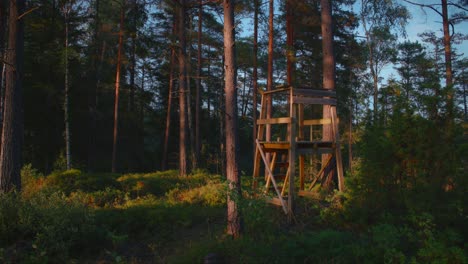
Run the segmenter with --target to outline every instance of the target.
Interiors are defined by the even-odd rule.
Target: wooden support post
[[[303,104],[299,104],[297,105],[298,111],[298,121],[299,127],[298,136],[301,141],[305,139],[304,136],[304,130],[303,132],[304,124],[304,108]],[[304,155],[299,155],[299,172],[300,186],[300,190],[304,190],[305,172],[305,159]]]
[[[281,194],[283,196],[285,195],[286,187],[288,186],[289,178],[289,168],[288,168],[285,179],[284,180],[282,189]]]
[[[340,139],[338,126],[337,121],[337,117],[336,106],[331,106],[330,109],[332,122],[332,126],[334,131],[335,148],[336,164],[338,183],[338,187],[339,191],[344,191],[345,188],[343,171],[340,144]]]
[[[290,145],[289,152],[289,180],[288,203],[288,210],[287,214],[288,216],[288,220],[291,224],[294,218],[293,207],[294,209],[294,200],[295,192],[294,188],[295,182],[295,170],[296,148],[296,108],[294,107],[293,94],[293,89],[291,89],[290,96],[291,96],[290,101],[290,117],[292,118],[291,123],[289,126],[289,133],[290,131],[289,138]]]
[[[253,187],[255,190],[258,186],[258,179],[260,172],[260,162],[261,158],[259,150],[257,145],[255,153],[254,163],[253,176],[254,177],[253,182]],[[266,106],[265,97],[263,93],[261,91],[261,103],[260,118],[258,119],[265,119],[266,113]],[[258,126],[257,129],[257,140],[263,140],[264,129],[264,125],[260,124],[260,125],[255,124]]]
[[[309,188],[309,190],[312,190],[313,187],[318,180],[322,180],[320,179],[324,177],[323,176],[325,170],[329,165],[333,157],[334,156],[330,155],[329,156],[325,165],[324,165],[316,176],[316,177],[311,184]]]

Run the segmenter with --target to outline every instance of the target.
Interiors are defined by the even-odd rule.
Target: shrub
[[[183,190],[176,187],[168,192],[166,194],[167,201],[171,204],[183,203],[194,204],[200,204],[208,206],[217,206],[225,204],[226,200],[226,196],[225,187],[222,183],[214,181],[210,181],[205,185],[199,187],[195,187],[191,189]]]
[[[51,193],[40,192],[26,200],[13,194],[0,195],[0,248],[4,246],[3,257],[5,262],[63,263],[73,257],[80,257],[96,249],[95,245],[102,245],[105,240],[105,235],[96,227],[93,214],[90,210],[76,202],[70,201],[61,193]]]
[[[21,193],[23,197],[29,197],[35,194],[43,188],[45,184],[45,180],[44,176],[35,169],[33,168],[31,164],[27,164],[21,169],[21,173],[22,191]]]
[[[57,188],[67,194],[69,194],[74,191],[79,190],[90,192],[101,190],[103,190],[108,187],[118,187],[118,183],[114,180],[119,176],[116,174],[102,173],[104,174],[89,174],[83,173],[79,170],[75,169],[71,169],[71,170],[56,172],[53,173],[46,178],[46,183],[48,186]]]

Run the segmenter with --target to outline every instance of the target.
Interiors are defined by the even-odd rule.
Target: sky
[[[436,13],[434,11],[427,8],[423,9],[403,2],[403,3],[408,9],[412,15],[412,18],[409,22],[407,27],[408,37],[410,41],[420,40],[417,34],[423,32],[432,30],[439,34],[439,36],[443,36],[442,29],[442,18]],[[457,33],[468,34],[468,22],[465,22],[455,25],[455,32]],[[465,54],[465,58],[468,54],[468,46],[465,42],[460,45],[455,45],[458,51]],[[456,12],[456,9],[448,9],[449,16],[455,12]],[[423,2],[426,4],[430,2],[426,1],[422,1],[420,0],[416,2]],[[431,2],[438,3],[436,0],[432,0]]]
[[[434,31],[437,35],[441,37],[443,36],[442,25],[442,17],[431,9],[427,8],[422,8],[399,0],[397,1],[407,7],[412,17],[408,22],[406,27],[407,35],[406,40],[423,42],[417,35],[427,31]],[[393,69],[394,65],[389,65],[382,71],[382,75],[386,81],[390,76],[397,76],[396,71]],[[465,22],[455,25],[455,32],[457,33],[468,34],[468,22]],[[454,45],[458,52],[464,54],[464,57],[468,57],[468,46],[466,41],[458,45]],[[440,4],[440,0],[413,0],[413,2],[426,4]],[[460,11],[455,8],[448,8],[449,18],[454,12]],[[399,42],[405,41],[404,37],[400,35]],[[360,35],[364,35],[361,27],[358,31]]]
[[[399,3],[407,7],[411,15],[411,17],[406,27],[407,34],[406,38],[400,35],[399,42],[402,42],[406,40],[423,42],[417,35],[427,31],[434,31],[437,35],[441,37],[443,36],[442,25],[442,19],[440,15],[428,8],[423,8],[407,3],[402,0],[395,0]],[[242,27],[244,30],[239,34],[243,37],[253,35],[253,23],[252,19],[241,19]],[[394,65],[389,65],[383,69],[382,74],[385,83],[387,79],[392,76],[397,77],[396,71],[393,69]],[[455,25],[455,32],[468,35],[468,21]],[[458,45],[454,45],[458,52],[464,54],[464,57],[468,57],[468,40]],[[440,0],[411,0],[414,2],[428,5],[429,4],[440,4]],[[360,36],[364,36],[363,28],[359,27],[356,31],[356,35]],[[359,12],[359,1],[357,1],[352,8],[355,12]],[[449,8],[449,18],[453,13],[461,11],[455,8]],[[279,1],[275,1],[275,15],[279,14],[278,5]]]

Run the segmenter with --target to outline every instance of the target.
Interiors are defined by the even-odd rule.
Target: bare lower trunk
[[[321,15],[322,21],[321,25],[322,35],[323,64],[323,89],[330,90],[335,90],[335,61],[333,47],[333,40],[332,23],[331,10],[329,0],[321,0]],[[322,133],[323,141],[331,141],[333,138],[331,125],[323,125],[323,129]],[[323,105],[323,119],[331,119],[330,105]],[[322,157],[322,166],[325,166],[329,154],[323,154]],[[328,175],[329,178],[332,175]]]
[[[178,14],[178,28],[179,44],[180,46],[178,55],[179,63],[179,131],[179,176],[185,176],[188,174],[187,161],[187,152],[186,148],[187,144],[187,126],[186,115],[187,115],[185,94],[186,90],[186,50],[185,27],[185,0],[180,0],[180,4],[177,8]]]
[[[66,7],[65,14],[65,85],[64,112],[65,130],[65,134],[66,166],[67,170],[71,170],[71,160],[70,139],[70,130],[69,107],[69,76],[68,53],[68,39],[69,21],[69,17],[70,7]]]
[[[229,186],[229,190],[227,198],[227,233],[235,238],[239,237],[241,233],[241,221],[238,203],[241,197],[241,183],[238,171],[238,153],[237,149],[238,143],[237,104],[236,81],[235,43],[234,10],[234,0],[224,0],[224,42],[225,64],[225,90],[226,98],[225,115],[226,137],[226,158],[227,162],[226,166],[227,179]]]
[[[168,154],[169,138],[171,122],[172,99],[173,87],[174,70],[175,56],[175,51],[173,46],[171,49],[170,69],[169,78],[168,103],[167,106],[166,119],[166,123],[164,141],[163,153],[162,166],[162,170],[166,170],[167,168],[167,158]],[[175,33],[175,29],[176,25],[174,23],[173,33]]]
[[[6,69],[5,67],[6,65],[2,62],[5,61],[5,41],[6,25],[7,27],[6,20],[6,16],[7,12],[6,11],[7,6],[5,0],[0,0],[0,58],[2,61],[1,65],[0,80],[0,138],[1,138],[3,122],[4,99],[4,78]],[[1,140],[0,143],[1,144]],[[1,149],[1,145],[0,146]]]
[[[99,39],[99,27],[100,23],[99,16],[99,0],[95,1],[95,23],[94,34],[93,38],[94,46],[93,50],[94,54],[92,64],[92,68],[90,72],[93,83],[89,86],[88,95],[88,116],[89,120],[88,135],[88,172],[92,172],[94,168],[94,164],[96,157],[96,144],[97,112],[97,91],[99,86],[100,74],[100,64],[102,63],[104,51],[105,46],[103,41],[103,45],[100,63],[98,59],[99,53],[99,47],[98,43]]]
[[[23,33],[24,23],[24,19],[18,19],[18,15],[24,13],[25,1],[21,0],[9,0],[9,26],[8,49],[6,60],[8,64],[6,71],[5,103],[4,114],[3,131],[1,139],[0,170],[0,192],[8,192],[14,189],[21,191],[21,180],[20,173],[22,162],[22,155],[21,153],[23,141],[23,104],[22,89],[24,42],[24,37]]]
[[[200,150],[201,146],[200,121],[201,99],[201,86],[202,64],[202,17],[203,17],[202,13],[203,9],[202,0],[199,0],[198,28],[197,43],[198,43],[197,48],[197,63],[198,61],[197,69],[196,90],[195,113],[195,159],[200,163]]]
[[[188,51],[187,56],[188,60],[187,65],[187,90],[186,94],[187,106],[187,120],[188,128],[190,143],[190,156],[192,164],[191,163],[192,169],[196,169],[198,166],[198,162],[197,158],[195,154],[195,132],[193,128],[192,108],[191,105],[191,77],[192,73],[191,60],[191,44],[192,38],[190,36],[189,40]],[[189,23],[190,27],[188,36],[192,35],[192,18],[190,15],[189,19]]]
[[[352,134],[353,130],[352,117],[353,119],[352,111],[352,107],[350,107],[349,126],[348,145],[348,150],[349,168],[349,169],[352,175],[353,171],[353,168],[352,163],[353,161],[352,148],[353,139]]]
[[[114,113],[114,117],[113,140],[112,163],[112,167],[111,169],[114,174],[117,170],[117,159],[116,161],[117,151],[118,128],[119,118],[118,113],[119,103],[119,97],[120,79],[121,57],[122,50],[123,46],[123,34],[124,12],[124,8],[122,5],[121,10],[120,18],[119,41],[116,71],[115,92]]]
[[[256,149],[256,145],[255,141],[257,136],[257,127],[256,123],[257,119],[257,109],[258,101],[257,103],[258,82],[257,84],[258,78],[258,51],[258,26],[259,4],[259,0],[254,0],[255,9],[254,10],[254,28],[253,51],[253,105],[252,109],[253,119],[253,153],[255,156]]]

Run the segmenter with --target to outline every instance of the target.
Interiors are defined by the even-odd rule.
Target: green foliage
[[[390,203],[385,203],[374,209],[370,205],[377,205],[356,192],[392,182],[375,182],[370,179],[366,182],[359,177],[363,171],[373,167],[361,163],[354,169],[355,175],[348,177],[349,192],[338,192],[324,196],[319,200],[298,200],[296,211],[298,222],[292,226],[287,223],[283,212],[276,207],[269,205],[248,188],[250,181],[244,181],[243,197],[239,204],[243,219],[244,232],[241,238],[234,240],[225,234],[225,221],[226,183],[218,176],[199,171],[187,177],[179,177],[177,171],[120,175],[106,174],[88,174],[75,170],[57,172],[45,177],[28,165],[23,168],[22,175],[26,192],[19,196],[13,193],[0,196],[0,261],[5,263],[20,262],[44,263],[85,262],[98,259],[116,263],[134,262],[183,263],[203,262],[206,256],[213,255],[222,262],[237,263],[467,263],[464,247],[464,233],[454,226],[440,225],[441,217],[420,210],[404,211],[400,214],[388,209]],[[369,189],[368,195],[384,199],[388,194],[377,194]],[[454,203],[453,208],[464,208],[459,204]],[[355,206],[350,206],[350,201],[356,201]],[[375,216],[369,217],[370,212],[374,212]],[[379,153],[383,156],[392,154]],[[380,186],[382,192],[387,190]],[[388,173],[395,171],[389,168]]]
[[[226,198],[225,185],[221,183],[211,181],[205,185],[198,187],[191,188],[187,190],[180,190],[177,186],[166,193],[167,201],[170,204],[176,204],[181,202],[191,204],[200,204],[208,206],[215,206],[224,205],[226,202]]]
[[[94,246],[106,239],[95,225],[93,213],[81,204],[69,200],[61,193],[39,193],[27,199],[22,198],[14,194],[6,194],[0,195],[0,247],[3,251],[2,262],[23,262],[42,263],[46,262],[53,263],[62,263],[81,254],[95,251]]]
[[[76,169],[66,170],[67,171],[54,172],[46,178],[46,184],[51,187],[55,187],[68,194],[75,190],[92,191],[102,190],[106,188],[118,187],[118,184],[115,180],[118,175],[109,173],[105,174],[91,174],[83,173],[79,170]]]

